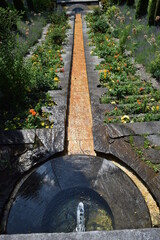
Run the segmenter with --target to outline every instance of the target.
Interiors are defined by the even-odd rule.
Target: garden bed
[[[90,40],[89,45],[92,45],[96,47],[90,53],[104,59],[101,63],[96,66],[96,70],[99,70],[99,80],[102,88],[106,88],[106,93],[101,98],[101,103],[108,104],[112,104],[113,108],[106,111],[104,123],[125,123],[130,122],[132,123],[137,122],[160,121],[160,92],[159,88],[154,88],[151,81],[142,80],[136,73],[136,68],[132,62],[132,59],[128,56],[125,55],[121,48],[125,46],[120,46],[119,41],[113,37],[113,31],[110,25],[107,16],[114,8],[112,7],[107,10],[107,12],[98,10],[93,14],[88,14],[87,18],[90,29],[89,33],[90,35]]]
[[[9,57],[7,55],[4,64],[3,62],[4,67],[1,71],[3,80],[1,84],[1,90],[2,88],[1,97],[3,102],[0,113],[1,117],[0,124],[0,129],[9,130],[20,129],[43,128],[53,128],[53,119],[49,122],[49,114],[41,109],[43,107],[51,107],[56,104],[47,92],[50,90],[55,90],[59,89],[58,85],[59,81],[58,72],[64,72],[64,63],[61,54],[65,53],[62,49],[62,44],[65,40],[66,36],[66,31],[68,27],[67,19],[65,14],[54,14],[50,18],[51,24],[48,30],[45,41],[35,49],[31,57],[26,59],[24,63],[22,52],[20,53],[23,46],[19,47],[13,41],[17,42],[17,38],[11,39],[15,48],[11,49],[10,48]],[[10,68],[6,73],[8,63],[7,60],[11,60],[10,64]],[[19,51],[17,55],[15,51]]]

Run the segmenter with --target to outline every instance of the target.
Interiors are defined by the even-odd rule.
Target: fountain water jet
[[[84,209],[84,205],[81,201],[78,205],[77,210],[77,223],[76,232],[85,232],[85,222]]]

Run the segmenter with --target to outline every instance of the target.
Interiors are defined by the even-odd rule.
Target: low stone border
[[[1,235],[0,239],[3,240],[107,240],[156,240],[160,239],[160,229],[141,229],[139,230],[131,230],[103,231],[99,231],[80,233],[53,233],[35,234],[7,235]]]
[[[92,109],[93,125],[94,149],[99,156],[115,158],[116,161],[119,161],[129,167],[147,186],[149,190],[160,207],[160,172],[156,173],[143,162],[137,154],[135,150],[136,147],[143,147],[143,154],[146,158],[150,159],[152,163],[160,163],[160,122],[156,122],[125,124],[110,124],[104,125],[104,118],[106,109],[112,110],[113,106],[112,104],[100,104],[100,98],[106,91],[106,89],[100,87],[98,72],[95,69],[95,65],[100,63],[101,59],[95,56],[91,56],[90,52],[95,48],[88,45],[89,41],[87,31],[88,31],[86,23],[83,18],[84,45],[84,46],[85,47],[87,71],[89,86],[91,105]],[[146,140],[148,140],[150,145],[156,145],[158,149],[151,148],[145,149],[143,146]],[[135,148],[133,148],[130,142],[130,137],[132,137]]]
[[[0,162],[1,160],[0,169],[0,183],[1,181],[0,190],[0,217],[2,213],[3,207],[11,192],[14,186],[17,181],[25,172],[29,170],[35,165],[41,162],[45,161],[52,156],[65,152],[65,130],[67,109],[68,95],[69,82],[71,70],[72,60],[73,44],[74,22],[74,15],[70,19],[69,23],[71,27],[67,33],[67,42],[64,46],[65,53],[62,55],[64,63],[64,73],[59,73],[60,85],[62,90],[48,91],[52,99],[57,104],[52,107],[44,107],[43,110],[50,113],[49,120],[54,120],[54,124],[53,129],[40,129],[24,130],[0,131]]]

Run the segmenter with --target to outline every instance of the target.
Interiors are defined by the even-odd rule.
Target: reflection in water
[[[113,220],[112,214],[107,203],[96,193],[93,190],[85,188],[77,188],[75,189],[70,189],[62,192],[58,194],[50,204],[46,210],[43,221],[43,228],[45,225],[45,232],[72,232],[76,230],[77,222],[77,207],[81,201],[84,205],[85,211],[85,224],[86,222],[85,231],[104,230],[113,230],[112,218]]]

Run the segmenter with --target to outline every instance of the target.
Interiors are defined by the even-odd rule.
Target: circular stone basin
[[[13,202],[8,215],[8,220],[6,228],[6,232],[10,234],[23,233],[59,232],[71,232],[76,230],[76,213],[79,202],[83,202],[85,211],[85,225],[86,231],[137,228],[151,227],[150,216],[145,202],[140,192],[128,176],[112,163],[102,158],[83,155],[66,156],[51,160],[37,168],[17,190],[15,201]]]

